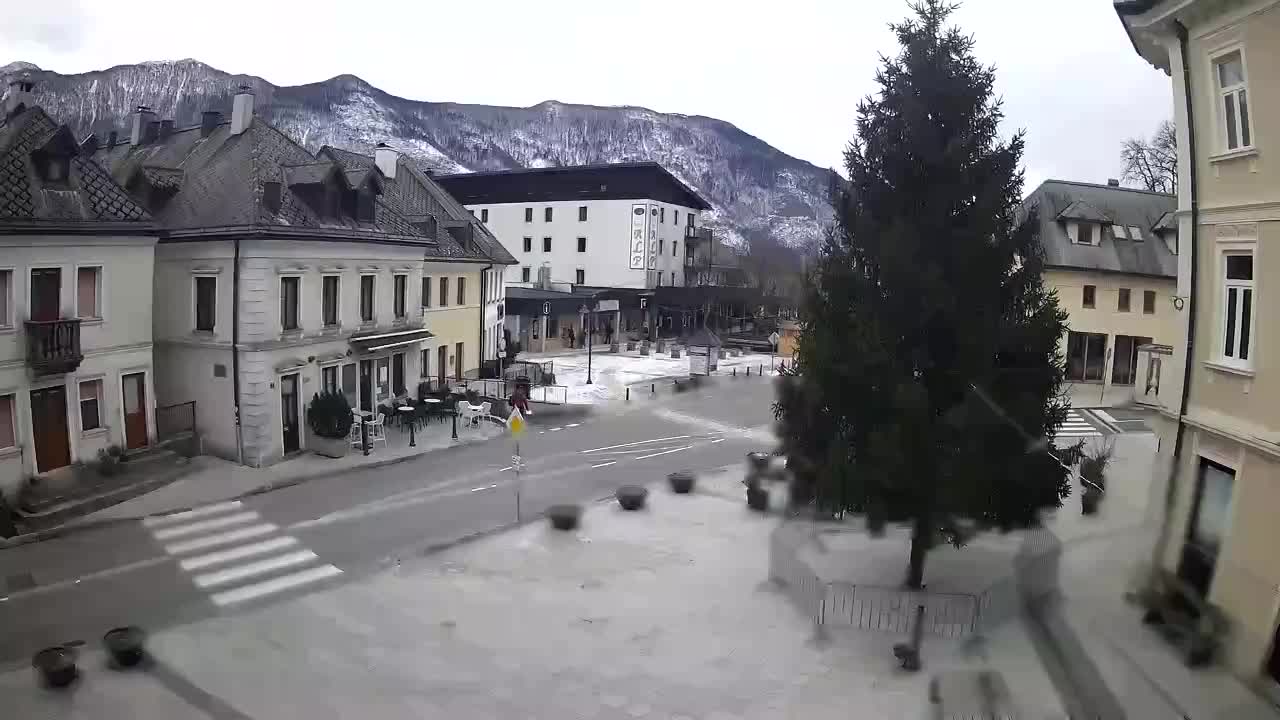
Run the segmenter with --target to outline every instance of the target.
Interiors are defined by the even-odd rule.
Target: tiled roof
[[[1046,265],[1050,267],[1123,273],[1174,278],[1177,273],[1177,258],[1156,231],[1176,231],[1176,222],[1167,228],[1159,227],[1163,218],[1176,209],[1176,198],[1172,195],[1121,187],[1054,180],[1047,180],[1023,201],[1023,210],[1037,209],[1039,213],[1040,239],[1045,255]],[[1109,232],[1101,232],[1099,245],[1093,246],[1072,243],[1067,233],[1065,221],[1068,217],[1095,221],[1105,226],[1113,225],[1140,228],[1142,241],[1115,237]]]
[[[74,142],[59,144],[66,151],[76,152],[70,158],[68,187],[48,189],[39,177],[32,154],[59,140],[58,135],[64,132],[69,139],[69,128],[57,126],[40,107],[25,108],[0,124],[0,225],[7,222],[106,223],[139,223],[138,233],[150,227],[151,215],[91,159],[80,155]]]

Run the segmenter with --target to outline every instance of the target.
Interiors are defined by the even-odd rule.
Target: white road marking
[[[560,427],[550,428],[550,432],[555,432],[559,431],[563,429],[562,427]]]
[[[670,437],[653,439],[603,447],[579,451],[580,454],[633,446],[642,444],[672,440],[685,439],[691,437],[688,435],[682,435],[680,436],[674,436]]]
[[[1116,419],[1104,410],[1099,409],[1095,409],[1090,412],[1092,412],[1105,422],[1110,423],[1115,423],[1118,421]]]
[[[193,580],[197,586],[203,588],[214,587],[228,583],[281,569],[304,564],[316,559],[316,553],[306,549],[219,571],[196,576]]]
[[[149,528],[221,513],[232,510],[239,509],[243,504],[239,501],[228,501],[173,514],[147,517],[142,520],[142,525]]]
[[[579,426],[579,423],[572,423],[565,426],[569,428],[574,428]]]
[[[513,466],[508,466],[503,468],[502,468],[497,472],[503,472],[508,471],[513,469]]]
[[[336,576],[343,572],[333,565],[323,565],[258,583],[211,595],[211,599],[217,606],[224,606],[254,599]]]
[[[496,488],[497,486],[495,483],[490,485],[473,488],[469,492],[478,492],[490,489]]]
[[[690,448],[693,445],[689,445],[655,453],[648,455],[640,456],[636,458],[637,460],[650,458],[675,452]]]
[[[593,468],[598,468],[616,464],[616,461],[610,461],[608,462],[602,463],[590,466]]]
[[[203,521],[186,524],[173,527],[166,527],[152,532],[157,540],[163,541],[179,537],[246,523],[257,520],[261,517],[255,512],[250,511]]]
[[[177,555],[215,547],[269,534],[276,531],[277,527],[269,523],[264,523],[219,534],[173,544],[165,546],[165,552],[172,555]]]
[[[715,444],[717,443],[724,442],[726,438],[720,438],[715,440],[711,441],[711,444]]]
[[[223,563],[272,552],[296,545],[298,540],[289,536],[283,536],[231,549],[193,557],[180,561],[180,566],[188,572]]]

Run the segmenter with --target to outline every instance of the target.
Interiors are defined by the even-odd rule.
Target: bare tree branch
[[[1157,129],[1150,141],[1142,138],[1129,138],[1123,142],[1121,152],[1124,180],[1155,192],[1175,193],[1177,188],[1177,157],[1176,128],[1171,121],[1165,120]]]

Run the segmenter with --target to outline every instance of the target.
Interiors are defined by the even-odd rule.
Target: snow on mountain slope
[[[706,117],[659,113],[640,107],[601,107],[549,101],[527,108],[416,101],[393,96],[350,74],[302,86],[276,86],[256,76],[228,74],[192,59],[169,62],[152,61],[75,75],[63,75],[19,62],[0,67],[0,82],[21,72],[36,80],[36,100],[55,118],[71,125],[78,135],[128,130],[129,116],[139,104],[149,105],[162,118],[173,118],[180,127],[198,123],[201,111],[217,108],[227,113],[238,85],[252,87],[260,113],[313,151],[326,144],[368,153],[379,142],[387,142],[416,158],[425,167],[439,173],[645,160],[658,161],[705,197],[715,208],[707,217],[728,244],[743,248],[752,238],[770,236],[789,247],[813,246],[832,216],[826,200],[830,172],[791,157],[724,121]]]

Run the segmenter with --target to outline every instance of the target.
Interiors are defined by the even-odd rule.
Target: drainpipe
[[[232,318],[232,367],[233,389],[234,416],[237,450],[237,459],[240,464],[244,465],[244,451],[241,421],[241,400],[239,350],[239,324],[240,264],[241,245],[239,236],[234,238],[232,284],[233,301]]]
[[[1153,569],[1161,567],[1161,561],[1170,538],[1169,533],[1177,497],[1176,486],[1184,437],[1184,417],[1187,411],[1192,373],[1195,327],[1195,311],[1197,280],[1198,200],[1198,189],[1196,159],[1196,143],[1188,49],[1188,33],[1186,27],[1178,20],[1174,24],[1180,47],[1188,141],[1191,224],[1189,248],[1190,256],[1189,293],[1186,303],[1187,319],[1186,352],[1174,443],[1166,487],[1164,513],[1153,560]]]
[[[484,268],[481,273],[480,290],[480,325],[478,341],[480,349],[478,370],[482,369],[485,358],[485,344],[484,340],[485,326],[485,318],[487,306],[487,293],[492,289],[487,287],[487,272],[495,266],[491,263]]]

